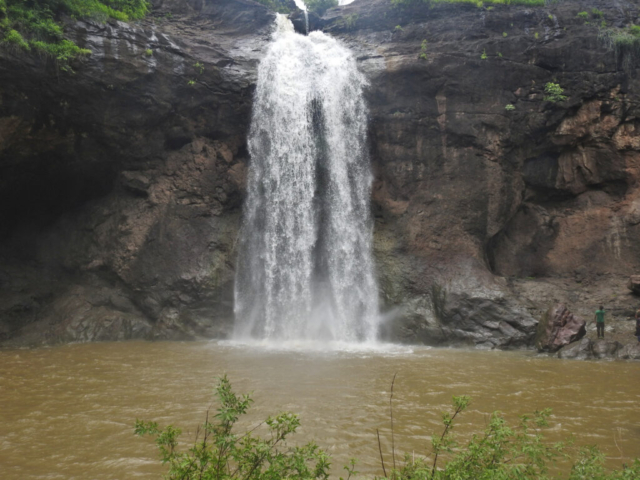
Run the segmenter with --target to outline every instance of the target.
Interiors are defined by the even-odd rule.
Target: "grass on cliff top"
[[[412,5],[422,3],[433,5],[438,4],[470,4],[480,8],[484,5],[518,5],[534,7],[535,6],[545,6],[550,0],[391,0],[391,4],[398,6]]]
[[[62,18],[66,16],[72,19],[88,18],[104,22],[110,18],[122,21],[128,21],[142,18],[148,13],[150,6],[147,0],[0,0],[0,46],[36,52],[53,59],[62,70],[69,70],[68,63],[74,58],[91,53],[90,51],[79,47],[73,42],[65,38]]]

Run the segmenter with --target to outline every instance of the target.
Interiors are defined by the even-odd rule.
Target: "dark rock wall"
[[[637,117],[640,108],[637,64],[618,57],[598,38],[601,19],[590,19],[588,26],[576,13],[599,8],[609,26],[623,27],[638,19],[637,3],[565,1],[547,8],[447,6],[399,10],[388,8],[385,1],[371,1],[363,9],[358,3],[327,13],[325,29],[340,36],[356,50],[372,81],[370,91],[372,152],[376,175],[373,199],[378,219],[376,245],[383,293],[390,304],[404,305],[404,320],[393,326],[391,335],[438,343],[443,340],[489,346],[514,346],[532,342],[532,325],[556,298],[547,299],[525,288],[513,288],[512,282],[531,277],[542,279],[580,276],[627,275],[640,268],[637,213],[639,151]],[[549,82],[560,83],[569,99],[560,103],[545,101],[544,86]],[[591,298],[577,307],[587,313],[601,298]],[[626,304],[634,300],[623,292]],[[351,27],[343,19],[350,15]],[[516,110],[504,109],[510,103]]]
[[[606,280],[640,270],[640,204],[637,181],[640,164],[639,84],[637,68],[609,51],[598,38],[597,21],[586,26],[576,13],[598,7],[610,26],[623,26],[638,18],[637,4],[623,1],[567,1],[549,8],[444,6],[395,9],[385,0],[357,0],[351,5],[330,10],[317,23],[352,47],[369,78],[370,138],[374,175],[375,251],[385,312],[384,337],[408,342],[472,344],[489,348],[526,346],[532,343],[539,313],[549,308],[546,290],[556,291],[551,280],[579,277]],[[75,73],[57,72],[54,64],[20,52],[0,48],[0,308],[0,339],[24,342],[133,338],[185,338],[227,335],[232,326],[233,276],[247,158],[245,144],[258,61],[269,37],[274,14],[250,0],[155,0],[153,17],[138,24],[70,22],[69,33],[93,55],[73,65]],[[569,100],[555,104],[543,100],[546,82],[560,83]],[[536,276],[536,286],[524,280]]]
[[[163,0],[156,5],[154,17],[138,24],[78,22],[67,26],[72,37],[93,54],[71,66],[76,73],[59,72],[51,62],[17,51],[0,49],[0,243],[0,340],[18,336],[20,342],[87,340],[130,338],[185,338],[226,335],[232,326],[235,243],[240,220],[246,165],[245,142],[260,53],[269,38],[274,14],[248,0],[189,2]]]

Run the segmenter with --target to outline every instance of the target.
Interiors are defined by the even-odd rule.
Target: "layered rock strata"
[[[385,318],[382,336],[395,341],[507,348],[533,345],[538,320],[552,303],[565,302],[574,313],[588,318],[601,302],[620,319],[635,309],[625,284],[630,275],[640,271],[640,109],[638,64],[618,56],[602,41],[599,23],[621,29],[638,19],[637,5],[624,1],[568,1],[542,8],[454,5],[393,8],[387,0],[357,0],[350,5],[329,10],[317,24],[352,48],[369,80],[370,149],[374,170],[375,253]],[[5,342],[24,343],[131,338],[169,338],[220,337],[228,334],[233,323],[233,279],[247,165],[246,143],[257,64],[269,38],[275,14],[251,0],[155,0],[153,17],[138,24],[69,22],[68,35],[93,54],[73,66],[75,74],[62,73],[44,59],[4,48],[0,51],[0,336]],[[545,100],[545,84],[559,83],[568,99],[558,104]],[[601,9],[604,18],[586,25],[577,12]]]

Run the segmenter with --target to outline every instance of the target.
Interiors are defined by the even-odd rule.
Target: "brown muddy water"
[[[251,427],[270,414],[286,411],[299,412],[303,426],[295,440],[299,442],[314,440],[331,453],[335,467],[343,465],[352,457],[358,457],[361,473],[380,474],[376,429],[380,429],[385,450],[389,449],[388,395],[391,378],[397,372],[394,401],[396,448],[419,455],[427,450],[430,434],[440,432],[441,412],[449,408],[452,395],[468,394],[473,398],[471,408],[461,419],[458,435],[461,439],[484,426],[491,411],[503,410],[508,418],[549,407],[554,411],[549,438],[557,441],[574,434],[577,445],[600,444],[612,467],[640,455],[640,363],[563,361],[519,352],[496,352],[417,348],[393,348],[382,351],[297,351],[214,343],[126,343],[83,344],[37,349],[0,351],[0,477],[4,480],[49,479],[158,479],[162,471],[152,439],[133,436],[135,418],[182,426],[189,441],[211,402],[215,377],[227,372],[237,392],[254,392],[255,405],[242,426]]]

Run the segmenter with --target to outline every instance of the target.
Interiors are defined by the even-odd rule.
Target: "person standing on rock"
[[[595,318],[597,330],[597,337],[600,338],[604,338],[605,320],[605,314],[604,307],[601,305],[597,311],[595,313]]]
[[[635,317],[636,323],[636,327],[635,334],[638,340],[638,341],[640,345],[640,308],[637,309]]]

